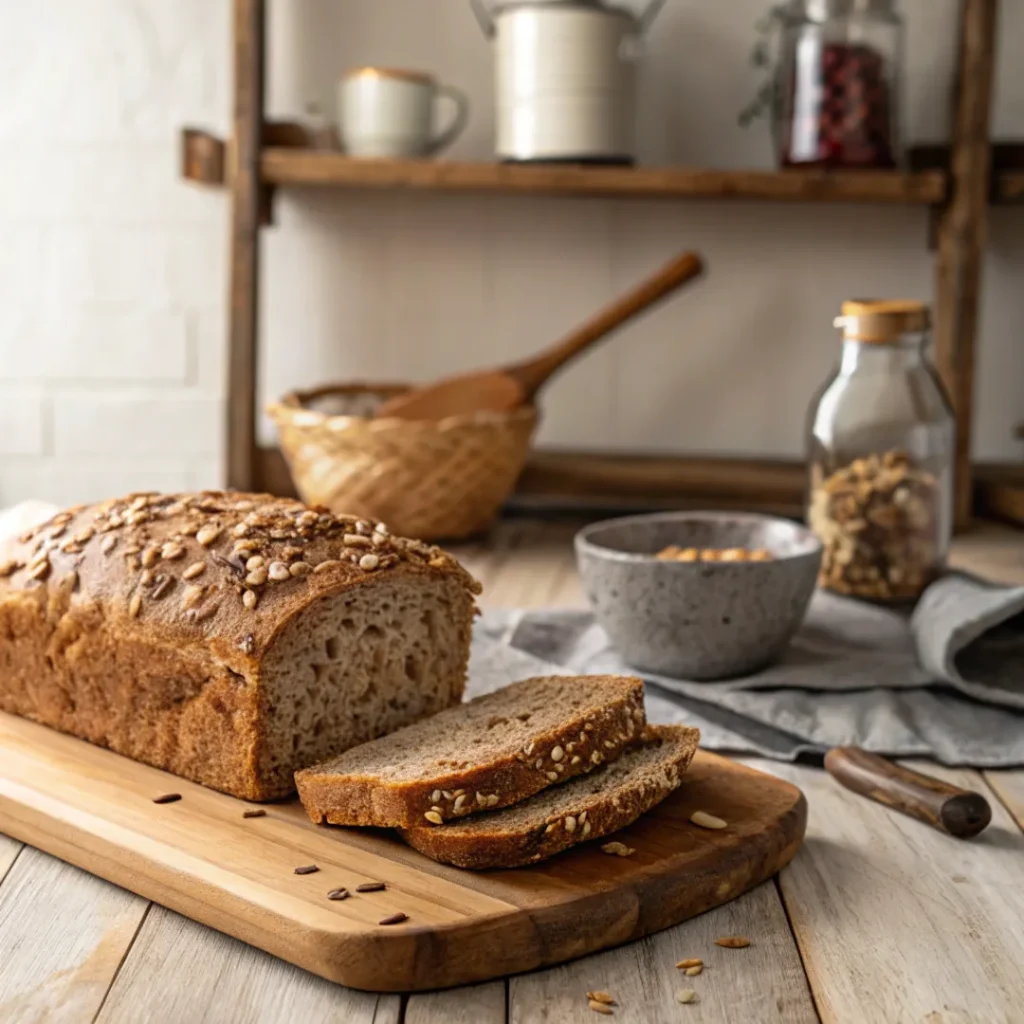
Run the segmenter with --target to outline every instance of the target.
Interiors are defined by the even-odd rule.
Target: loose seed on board
[[[402,912],[398,912],[381,919],[378,923],[383,926],[398,924],[408,920],[408,915]]]
[[[696,967],[703,967],[703,960],[699,958],[689,958],[679,961],[675,966],[679,969],[688,969]]]
[[[366,883],[363,883],[356,887],[356,893],[366,893],[378,891],[382,891],[386,889],[386,883],[382,882],[370,882]]]
[[[635,848],[631,848],[620,842],[616,841],[612,841],[601,846],[602,851],[610,855],[616,855],[622,857],[627,857],[635,853]]]
[[[698,965],[696,966],[689,967],[684,970],[684,974],[687,976],[696,976],[701,974],[703,970],[703,966]]]
[[[343,900],[348,898],[350,894],[346,888],[337,888],[327,893],[327,899],[334,901]]]
[[[156,804],[167,804],[176,802],[182,799],[181,795],[177,793],[167,793],[154,798],[152,802]]]
[[[727,827],[727,822],[722,819],[703,811],[697,810],[690,817],[690,822],[700,827],[713,830],[720,830]]]
[[[318,872],[319,870],[318,866],[314,865],[298,866],[294,869],[294,873],[298,875],[306,875]]]
[[[692,1003],[696,1001],[697,997],[696,991],[692,989],[681,989],[676,994],[676,998],[679,1003],[686,1004]]]
[[[613,1011],[610,1006],[598,1001],[592,999],[587,1001],[590,1009],[598,1013],[606,1015],[613,1015]]]
[[[714,940],[715,944],[721,947],[735,949],[750,947],[751,943],[748,938],[741,936],[728,936],[718,938]]]
[[[608,993],[602,990],[587,992],[587,998],[590,1000],[612,1006],[616,1005],[616,1000]]]
[[[252,809],[244,811],[242,816],[247,819],[258,818],[266,816],[267,812],[263,809]]]

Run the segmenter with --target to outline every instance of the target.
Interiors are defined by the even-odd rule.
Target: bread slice
[[[642,734],[645,723],[642,682],[637,678],[612,676],[555,677],[534,678],[518,682],[351,750],[330,761],[296,773],[296,783],[302,803],[314,822],[361,826],[404,827],[441,824],[446,820],[517,803],[555,783],[583,774],[616,757]]]
[[[629,750],[611,764],[587,776],[550,789],[512,807],[436,828],[420,827],[401,831],[402,838],[415,849],[435,860],[468,869],[511,868],[543,860],[578,843],[605,836],[630,824],[676,789],[698,746],[700,730],[679,726],[648,727],[641,745]]]

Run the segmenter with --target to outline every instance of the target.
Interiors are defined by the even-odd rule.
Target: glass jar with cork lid
[[[819,585],[836,592],[875,601],[894,602],[913,600],[943,571],[952,533],[955,418],[936,372],[925,353],[930,325],[928,307],[916,301],[846,301],[835,323],[843,338],[840,366],[812,407],[809,428],[809,484],[808,523],[825,545]]]

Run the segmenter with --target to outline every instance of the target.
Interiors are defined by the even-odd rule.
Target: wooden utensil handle
[[[970,838],[981,832],[991,821],[991,807],[981,794],[962,789],[906,768],[856,747],[833,748],[824,756],[825,769],[848,789],[922,821],[957,838]]]
[[[547,352],[524,363],[508,368],[506,372],[515,377],[523,388],[525,397],[530,399],[552,374],[595,342],[674,291],[687,281],[699,275],[703,269],[702,261],[696,254],[688,252],[676,257],[634,289],[619,298]]]

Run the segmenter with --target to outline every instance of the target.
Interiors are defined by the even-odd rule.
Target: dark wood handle
[[[676,257],[632,290],[619,298],[546,352],[525,362],[509,368],[505,371],[515,377],[522,387],[526,398],[531,399],[538,390],[558,369],[619,327],[670,294],[703,271],[702,261],[696,254],[688,252]]]
[[[918,773],[856,747],[833,748],[824,756],[825,769],[846,788],[926,823],[957,838],[970,838],[981,832],[991,821],[991,806],[981,794],[961,789],[931,777]]]

